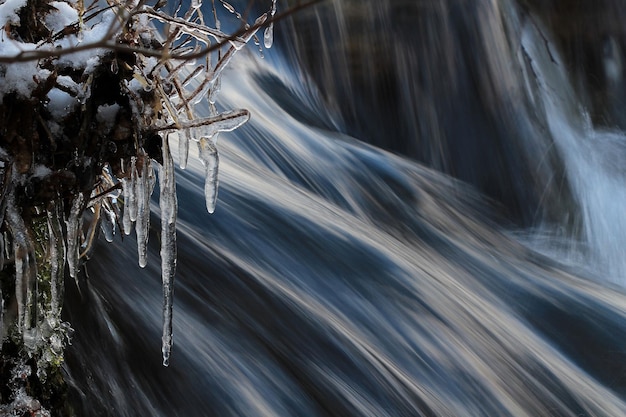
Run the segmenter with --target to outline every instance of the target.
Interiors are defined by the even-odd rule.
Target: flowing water
[[[339,1],[326,3],[274,28],[277,46],[260,57],[253,47],[235,61],[223,79],[222,106],[250,109],[251,119],[244,127],[220,138],[220,187],[215,214],[205,212],[204,169],[195,157],[177,175],[179,212],[177,272],[174,297],[174,345],[169,368],[161,365],[161,303],[158,202],[154,200],[147,268],[137,267],[136,243],[129,237],[99,243],[80,280],[80,290],[68,282],[65,314],[76,330],[66,363],[71,400],[80,416],[117,416],[610,416],[626,416],[626,216],[626,140],[621,127],[623,37],[609,23],[584,38],[587,56],[572,46],[573,33],[557,4],[540,8],[531,1]],[[598,16],[621,17],[608,1],[596,4]]]

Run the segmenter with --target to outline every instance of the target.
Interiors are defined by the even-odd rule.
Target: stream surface
[[[219,136],[220,186],[215,214],[205,211],[203,165],[192,155],[185,170],[177,169],[178,215],[178,258],[174,297],[174,345],[169,367],[162,367],[158,190],[153,198],[153,215],[147,268],[138,268],[135,236],[117,236],[113,244],[100,240],[77,285],[67,279],[65,314],[75,331],[65,364],[71,400],[79,416],[304,416],[370,417],[626,416],[626,139],[622,127],[624,37],[607,23],[582,36],[554,17],[560,9],[510,1],[343,1],[327,2],[275,27],[276,46],[260,55],[252,44],[223,75],[220,107],[250,109],[251,120],[238,130]],[[597,3],[597,19],[616,18],[619,1]],[[586,49],[573,48],[577,38]]]

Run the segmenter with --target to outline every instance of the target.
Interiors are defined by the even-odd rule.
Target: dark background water
[[[221,157],[219,201],[215,214],[206,214],[203,193],[203,169],[197,160],[177,172],[179,208],[177,275],[174,312],[174,348],[170,367],[160,366],[161,298],[158,203],[154,205],[148,267],[138,268],[133,237],[99,243],[80,280],[80,291],[68,282],[65,313],[76,330],[65,366],[77,415],[101,416],[174,415],[239,416],[617,416],[626,414],[625,387],[626,302],[622,259],[624,183],[619,167],[625,144],[619,115],[619,85],[622,36],[613,25],[617,3],[607,2],[591,8],[605,25],[594,34],[563,29],[577,18],[560,9],[559,3],[430,1],[326,2],[277,27],[277,45],[261,60],[252,47],[224,74],[221,106],[249,108],[252,121],[218,142]],[[602,83],[595,74],[609,74]]]

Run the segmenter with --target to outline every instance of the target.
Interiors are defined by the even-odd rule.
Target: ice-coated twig
[[[63,211],[63,204],[61,199],[53,203],[47,213],[47,222],[49,238],[49,256],[51,272],[50,271],[51,301],[51,307],[53,315],[60,317],[62,302],[64,283],[64,267],[66,256],[66,250],[62,227]]]
[[[162,145],[163,163],[159,176],[160,192],[161,230],[161,260],[163,295],[163,324],[162,343],[163,365],[168,367],[172,344],[172,311],[174,278],[176,267],[176,230],[177,202],[174,163],[170,151],[168,134],[163,137]]]
[[[180,125],[172,124],[161,127],[157,130],[170,130],[189,129],[202,127],[203,128],[202,132],[204,136],[210,136],[218,132],[224,132],[231,131],[239,127],[249,120],[250,115],[249,110],[241,109],[224,112],[216,116],[212,116],[203,118],[199,118],[194,120],[181,122]]]
[[[76,280],[77,280],[78,276],[80,241],[81,226],[80,226],[83,210],[85,206],[85,196],[82,192],[78,192],[74,197],[68,218],[66,222],[67,228],[67,262],[70,276]]]
[[[246,42],[245,38],[228,35],[218,30],[203,25],[188,21],[183,18],[174,17],[160,11],[156,11],[149,7],[144,8],[144,9],[137,11],[137,14],[144,13],[163,23],[168,23],[180,31],[191,35],[198,39],[207,40],[209,36],[219,42],[227,41],[232,45],[240,48],[244,46]]]
[[[6,216],[13,240],[13,245],[15,261],[15,287],[18,310],[18,327],[20,332],[24,335],[26,331],[31,329],[36,326],[34,322],[37,318],[37,271],[34,244],[23,219],[19,212],[15,202],[15,196],[11,190],[7,196]]]
[[[217,149],[212,138],[202,137],[198,143],[199,155],[201,160],[205,167],[205,198],[207,211],[212,214],[215,210],[217,200],[218,186],[218,171],[219,161]]]

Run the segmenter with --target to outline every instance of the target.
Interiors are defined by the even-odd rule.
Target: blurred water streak
[[[254,51],[238,60],[224,79],[222,106],[249,108],[253,119],[241,129],[220,138],[220,190],[215,214],[207,215],[203,195],[203,168],[196,159],[178,173],[179,211],[179,253],[174,312],[174,347],[170,368],[160,367],[161,291],[158,268],[158,204],[154,205],[148,267],[139,270],[132,239],[100,244],[83,280],[82,296],[70,284],[65,308],[76,332],[66,366],[78,415],[100,416],[173,415],[238,416],[626,416],[626,298],[622,287],[626,272],[620,252],[624,245],[624,135],[613,124],[601,123],[589,95],[602,93],[602,87],[584,84],[585,69],[576,66],[561,32],[550,27],[549,13],[533,4],[483,0],[475,2],[449,1],[330,2],[296,21],[298,34],[277,27],[278,48],[260,61]],[[613,50],[602,53],[615,82],[619,37],[606,35]]]

